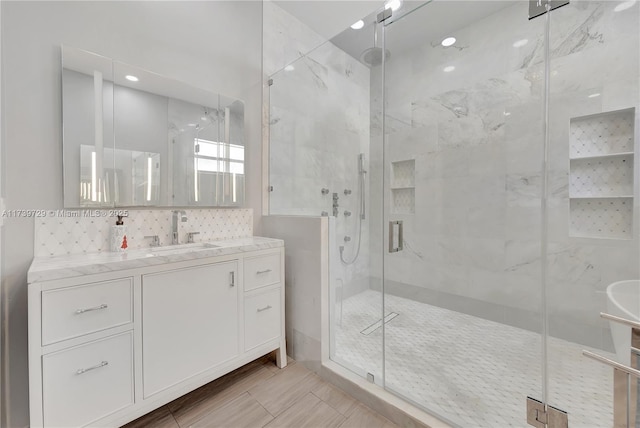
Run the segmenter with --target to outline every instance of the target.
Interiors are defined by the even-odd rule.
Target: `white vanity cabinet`
[[[238,356],[239,352],[238,310],[237,261],[231,261],[153,274],[143,275],[142,279],[143,385],[145,399],[199,373]]]
[[[92,425],[97,421],[134,405],[134,277],[128,276],[107,279],[100,275],[93,278],[75,278],[68,280],[55,280],[29,285],[29,346],[31,426],[63,427]]]
[[[135,419],[198,387],[276,349],[277,363],[282,368],[286,363],[284,328],[284,249],[280,241],[272,240],[267,248],[237,246],[237,251],[225,250],[220,256],[210,252],[193,253],[188,257],[165,258],[166,263],[145,264],[143,258],[132,264],[131,252],[121,265],[115,264],[105,273],[90,273],[62,278],[60,271],[42,272],[41,260],[35,259],[32,268],[38,273],[29,282],[29,346],[31,427],[119,426]],[[104,270],[86,268],[94,272]]]

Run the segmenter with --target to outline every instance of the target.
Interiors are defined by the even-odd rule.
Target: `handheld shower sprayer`
[[[358,156],[358,173],[361,174],[366,174],[367,172],[364,168],[364,154],[362,153],[361,152]]]
[[[365,220],[365,175],[367,172],[365,169],[365,162],[364,153],[360,153],[358,156],[358,204],[359,202],[358,211],[359,211],[357,235],[358,236],[355,254],[351,260],[345,260],[344,253],[345,246],[343,245],[339,247],[340,257],[341,261],[346,265],[352,265],[357,259],[360,252],[362,233],[362,221]],[[345,237],[345,244],[351,240]],[[345,216],[348,217],[351,213],[345,212]]]

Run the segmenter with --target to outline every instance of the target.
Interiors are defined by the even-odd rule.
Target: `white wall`
[[[3,155],[7,160],[2,179],[6,184],[4,192],[8,209],[62,209],[62,169],[60,44],[67,45],[99,53],[183,81],[210,91],[246,101],[247,146],[247,206],[260,213],[260,186],[261,174],[260,131],[262,6],[260,1],[161,2],[18,2],[2,1],[1,6],[3,101]],[[8,301],[4,332],[8,340],[8,360],[4,358],[3,381],[9,383],[8,395],[4,395],[5,426],[24,426],[28,425],[27,314],[27,292],[26,273],[33,256],[34,223],[31,219],[16,218],[6,221],[3,245],[11,250],[4,253],[2,283],[4,296]],[[256,214],[254,226],[259,224],[260,216]]]

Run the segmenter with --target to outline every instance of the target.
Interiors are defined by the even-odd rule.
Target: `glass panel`
[[[218,174],[220,170],[218,161],[221,144],[220,140],[224,127],[220,119],[221,115],[217,99],[215,105],[208,107],[204,107],[177,99],[168,98],[168,113],[170,120],[169,130],[171,163],[172,168],[171,193],[174,206],[201,206],[224,205],[219,195],[217,184],[219,180]]]
[[[384,275],[385,349],[385,387],[454,424],[467,427],[526,427],[526,396],[543,399],[541,317],[541,173],[543,140],[543,48],[544,20],[528,20],[528,2],[470,1],[435,1],[427,4],[385,27],[384,45],[390,54],[385,64],[384,224],[402,222],[404,245],[399,245],[399,225],[393,225],[392,242],[385,241]]]
[[[114,164],[114,132],[113,105],[114,101],[113,68],[111,59],[75,48],[64,46],[62,50],[63,69],[62,67],[64,138],[64,207],[90,207],[113,206],[116,202],[113,196],[117,194],[114,184],[118,177]]]
[[[549,404],[568,412],[570,426],[626,427],[626,376],[614,377],[614,369],[604,364],[584,357],[581,350],[586,350],[638,368],[637,356],[630,357],[630,328],[600,319],[600,311],[640,321],[640,299],[638,227],[638,169],[637,165],[640,58],[640,5],[633,1],[580,1],[562,7],[550,13],[550,32],[549,177],[547,281]],[[629,426],[637,427],[637,381],[632,384],[632,412]]]
[[[330,242],[330,355],[332,359],[364,377],[371,373],[375,382],[382,383],[382,330],[380,322],[382,310],[381,271],[375,277],[369,267],[381,268],[381,244],[372,244],[376,238],[381,243],[381,162],[374,166],[369,159],[371,150],[381,151],[380,124],[381,112],[381,77],[378,69],[375,79],[369,67],[360,61],[360,51],[354,53],[349,48],[359,36],[369,41],[374,37],[373,17],[368,17],[365,26],[359,30],[349,29],[273,75],[269,93],[270,103],[270,214],[329,216]],[[370,92],[376,84],[377,97]],[[377,129],[373,121],[377,114]],[[376,131],[378,135],[377,141],[373,136]]]

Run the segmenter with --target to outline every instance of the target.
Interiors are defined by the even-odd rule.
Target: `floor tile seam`
[[[187,428],[192,426],[211,414],[217,412],[221,411],[228,406],[234,401],[239,398],[243,395],[246,394],[250,395],[248,391],[244,391],[235,396],[234,396],[227,402],[223,405],[215,408],[207,412],[197,419],[190,424],[185,426],[181,425],[173,414],[172,415],[178,424],[179,428]],[[256,402],[255,398],[251,396]]]
[[[309,392],[321,401],[330,407],[343,417],[348,418],[348,416],[344,413],[343,413],[330,403],[324,400],[315,393],[312,391]],[[353,405],[349,407],[350,410],[353,406]]]
[[[174,414],[167,402],[167,404],[165,406],[172,418],[175,422],[178,427],[181,428],[186,428],[179,423],[177,418]]]

